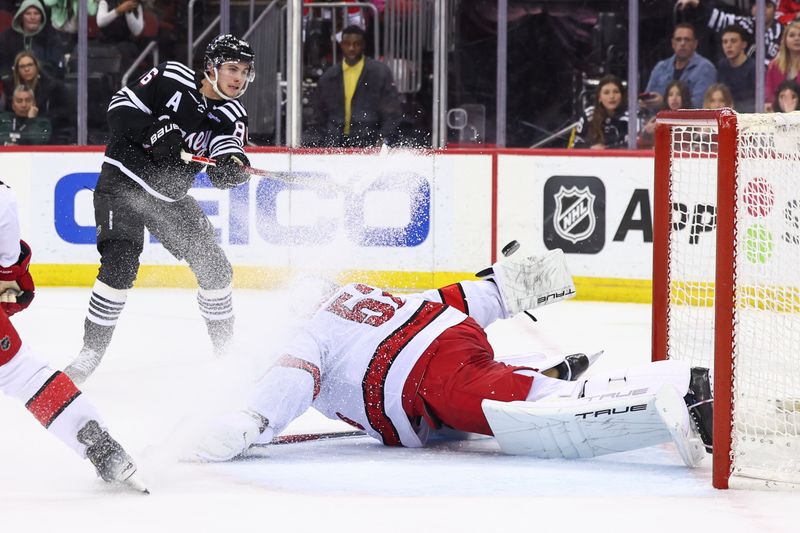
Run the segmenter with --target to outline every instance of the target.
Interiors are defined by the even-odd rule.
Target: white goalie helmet
[[[229,34],[218,36],[211,41],[206,48],[204,56],[204,75],[217,95],[226,100],[231,100],[241,97],[255,77],[255,68],[254,64],[255,54],[251,46],[245,41]],[[249,65],[249,70],[244,85],[236,96],[232,97],[226,95],[218,88],[219,67],[226,62],[237,62]],[[210,69],[214,72],[215,76],[213,80],[209,76]]]

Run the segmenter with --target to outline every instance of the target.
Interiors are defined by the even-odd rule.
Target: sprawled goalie
[[[282,356],[259,382],[247,408],[224,416],[202,437],[194,454],[200,459],[214,461],[231,459],[256,442],[268,442],[311,406],[332,419],[342,419],[388,445],[422,447],[432,432],[442,427],[494,436],[503,452],[544,457],[591,457],[673,441],[686,465],[697,466],[710,442],[711,395],[707,369],[691,369],[681,361],[667,361],[581,377],[594,358],[579,354],[557,358],[548,365],[514,366],[496,360],[483,329],[493,322],[576,294],[561,251],[556,249],[542,256],[503,260],[495,264],[491,276],[409,296],[397,296],[364,284],[351,284],[335,290],[281,352]]]

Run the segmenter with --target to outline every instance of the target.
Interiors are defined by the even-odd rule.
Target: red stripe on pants
[[[33,415],[44,427],[48,427],[55,419],[81,392],[67,375],[57,371],[31,398],[26,404],[26,407]]]
[[[433,428],[436,421],[458,430],[488,435],[492,433],[481,407],[482,399],[505,401],[525,400],[533,382],[534,378],[513,372],[525,367],[512,366],[495,361],[493,351],[484,331],[471,317],[463,322],[446,330],[430,346],[412,369],[403,389],[403,406],[410,418],[424,417]]]

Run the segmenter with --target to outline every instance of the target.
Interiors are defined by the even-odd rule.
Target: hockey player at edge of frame
[[[246,408],[219,416],[199,438],[186,459],[221,462],[237,456],[256,443],[268,443],[311,406],[330,418],[344,420],[386,445],[420,447],[440,428],[494,436],[502,452],[549,458],[584,458],[647,447],[673,440],[685,465],[695,467],[711,446],[712,408],[708,368],[691,368],[683,361],[664,361],[581,377],[593,360],[582,353],[560,358],[546,368],[509,365],[496,360],[483,328],[494,322],[576,294],[562,250],[552,250],[541,256],[503,259],[494,264],[487,277],[407,296],[397,296],[359,282],[336,289],[278,353],[280,357],[257,383]]]
[[[254,79],[254,52],[248,43],[232,35],[220,35],[212,40],[204,51],[202,67],[194,71],[179,62],[169,61],[160,64],[113,96],[107,110],[111,134],[93,197],[100,267],[91,295],[84,324],[83,346],[76,358],[64,371],[79,385],[92,374],[105,354],[139,269],[139,257],[143,251],[145,227],[177,259],[186,261],[198,282],[198,303],[216,355],[224,355],[233,336],[232,266],[217,241],[214,228],[194,198],[187,194],[203,164],[183,162],[182,153],[214,158],[217,166],[206,170],[213,187],[227,189],[245,184],[250,178],[244,168],[250,165],[243,151],[247,140],[247,112],[238,100]]]
[[[28,269],[31,258],[31,248],[21,240],[16,201],[10,189],[0,181],[0,391],[22,402],[29,411],[47,430],[83,458],[87,458],[94,466],[98,474],[104,481],[121,483],[143,492],[148,492],[136,474],[136,465],[122,447],[109,435],[102,418],[95,407],[66,374],[53,369],[21,339],[8,317],[29,307],[35,293],[35,286]]]

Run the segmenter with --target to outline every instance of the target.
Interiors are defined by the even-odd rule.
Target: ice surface
[[[83,388],[102,411],[113,434],[137,458],[152,495],[144,496],[110,488],[94,476],[91,466],[46,433],[20,405],[8,398],[0,399],[0,532],[67,531],[95,532],[360,531],[424,531],[657,532],[756,531],[760,533],[794,531],[796,494],[713,490],[710,481],[710,457],[696,471],[685,468],[671,444],[589,460],[547,460],[502,456],[491,439],[441,443],[423,450],[385,448],[367,438],[275,446],[227,464],[194,464],[175,461],[175,455],[204,421],[241,401],[251,380],[263,370],[286,325],[287,300],[282,292],[235,291],[240,351],[230,359],[214,360],[192,290],[135,289],[131,292],[109,352],[100,367]],[[566,302],[538,310],[536,324],[524,316],[491,326],[488,334],[500,355],[533,350],[550,354],[606,350],[596,369],[646,362],[649,357],[650,307],[645,305]],[[90,290],[43,287],[30,309],[13,318],[25,341],[58,368],[65,366],[80,349],[83,318]],[[295,432],[349,429],[345,425],[309,412],[289,429]]]

